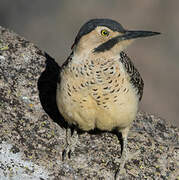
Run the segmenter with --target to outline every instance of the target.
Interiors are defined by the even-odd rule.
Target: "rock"
[[[78,144],[70,160],[62,162],[61,156],[65,141],[65,129],[67,125],[59,113],[55,102],[56,84],[59,71],[59,67],[55,60],[28,41],[12,32],[4,28],[0,27],[0,130],[0,179],[4,180],[9,179],[17,180],[22,179],[37,179],[41,180],[52,179],[113,179],[118,166],[116,160],[120,155],[120,144],[116,136],[111,133],[99,133],[95,132],[91,133],[81,133]],[[175,179],[179,178],[179,129],[168,124],[161,118],[140,111],[130,131],[128,140],[129,142],[128,147],[131,155],[125,166],[127,175],[126,179]]]

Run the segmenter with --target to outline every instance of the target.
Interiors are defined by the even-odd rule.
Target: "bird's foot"
[[[116,173],[115,176],[115,180],[123,180],[127,179],[127,176],[126,171],[124,165],[125,167],[125,164],[127,161],[132,159],[137,156],[140,152],[140,150],[139,150],[134,153],[128,153],[127,151],[123,152],[123,153],[120,159],[116,159],[115,162],[115,163],[119,163],[120,164],[119,168]]]
[[[67,146],[63,149],[62,154],[62,161],[66,160],[71,158],[71,153],[74,151],[72,151],[70,146]]]
[[[62,152],[62,161],[66,160],[71,158],[71,155],[74,151],[77,143],[78,137],[77,131],[75,129],[72,135],[71,131],[72,130],[68,128],[66,131],[66,144],[64,150]]]
[[[126,158],[121,157],[120,159],[116,159],[115,162],[116,163],[120,163],[119,169],[117,171],[115,175],[115,178],[113,179],[117,180],[121,180],[126,179],[126,171],[124,166],[127,160]]]
[[[127,178],[125,169],[124,169],[122,170],[121,170],[115,174],[115,178],[113,179],[118,180],[126,180]]]

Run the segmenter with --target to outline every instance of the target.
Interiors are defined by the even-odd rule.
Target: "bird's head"
[[[159,32],[145,31],[132,31],[124,29],[121,24],[113,20],[109,19],[94,19],[90,20],[82,26],[77,35],[73,47],[72,45],[72,49],[78,53],[89,53],[87,52],[100,53],[105,52],[110,50],[112,52],[116,54],[118,54],[130,44],[137,38],[139,38],[156,35],[160,34]]]

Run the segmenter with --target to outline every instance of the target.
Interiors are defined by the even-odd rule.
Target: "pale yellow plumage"
[[[119,62],[119,57],[109,58],[107,53],[102,57],[96,57],[96,59],[89,57],[85,60],[78,64],[76,64],[73,60],[69,63],[69,67],[65,69],[61,72],[61,82],[58,86],[57,93],[57,101],[59,109],[62,114],[68,122],[74,124],[78,125],[80,129],[85,130],[91,130],[97,128],[110,131],[114,128],[118,127],[120,128],[124,128],[130,125],[130,124],[135,118],[137,112],[138,102],[138,97],[135,90],[132,86],[130,82],[130,78],[124,69],[123,64]],[[91,65],[91,61],[87,59],[93,59],[93,66],[91,70],[86,67],[87,70],[85,71],[84,65],[87,64]],[[74,61],[78,57],[73,57]],[[82,75],[80,72],[82,68]],[[107,66],[109,68],[106,70]]]
[[[132,122],[136,117],[138,108],[138,104],[142,97],[144,83],[139,73],[131,61],[123,51],[135,38],[150,36],[160,34],[156,32],[144,31],[127,31],[118,22],[108,19],[93,19],[84,24],[77,35],[72,51],[71,55],[63,65],[59,75],[59,80],[57,86],[57,105],[60,112],[69,125],[74,125],[80,129],[87,131],[97,128],[101,130],[111,131],[115,129],[122,133],[122,148],[123,152],[120,161],[120,167],[118,172],[115,177],[118,179],[123,171],[125,162],[127,158],[127,136]],[[67,138],[66,149],[62,155],[63,157],[70,154],[74,149],[76,141],[77,133],[71,134],[68,128],[67,131]],[[73,136],[73,140],[69,139]]]

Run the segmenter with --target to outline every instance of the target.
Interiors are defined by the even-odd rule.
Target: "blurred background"
[[[30,0],[32,1],[22,0],[15,1],[9,0],[0,0],[0,25],[10,29],[36,44],[41,49],[49,53],[61,65],[69,55],[71,46],[79,29],[83,23],[92,18],[110,18],[119,21],[126,29],[137,30],[149,30],[162,32],[162,35],[136,40],[126,51],[131,58],[143,77],[145,84],[144,94],[140,108],[144,111],[157,115],[166,119],[166,120],[179,127],[179,84],[178,80],[179,74],[179,24],[178,20],[179,16],[179,1],[177,0],[168,1],[164,0],[117,0],[77,0],[73,1],[69,0],[54,0],[50,1],[38,0]]]

